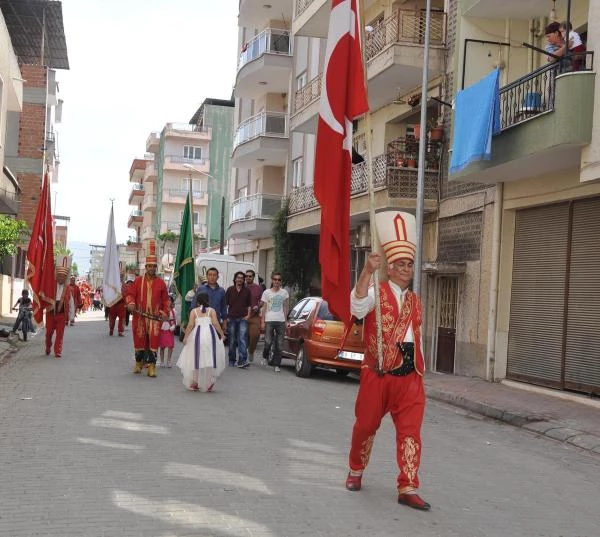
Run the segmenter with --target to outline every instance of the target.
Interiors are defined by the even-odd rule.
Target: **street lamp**
[[[222,192],[222,187],[217,178],[206,172],[198,169],[191,165],[184,162],[183,166],[191,172],[199,173],[199,174],[207,176],[209,180],[211,179],[218,185],[219,193],[221,200],[220,223],[220,243],[219,252],[222,256],[224,252],[224,228],[225,220],[224,216],[225,206],[225,198]],[[212,212],[210,200],[210,195],[209,197],[208,210],[207,243],[207,247],[210,253],[211,229],[211,220]],[[191,173],[190,174],[190,192],[192,192],[192,186]],[[193,200],[193,193],[192,195],[192,202]]]

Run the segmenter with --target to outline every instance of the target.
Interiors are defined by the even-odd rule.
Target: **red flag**
[[[350,317],[349,295],[350,291],[350,254],[349,237],[352,134],[352,121],[369,110],[364,78],[356,0],[332,0],[322,88],[317,134],[314,180],[314,191],[321,208],[320,250],[319,254],[322,276],[322,294],[329,304],[330,309],[346,323]]]
[[[48,173],[44,175],[40,199],[37,209],[31,237],[27,252],[28,267],[27,272],[27,279],[33,293],[33,316],[38,324],[42,322],[43,311],[47,305],[52,305],[55,299],[56,285],[54,262],[53,231]]]

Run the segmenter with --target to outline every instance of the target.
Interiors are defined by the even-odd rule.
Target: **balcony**
[[[132,162],[129,173],[130,182],[137,183],[141,183],[145,175],[146,163],[148,162],[144,159],[140,159],[136,158]]]
[[[179,236],[181,229],[181,221],[162,221],[160,227],[160,234],[171,232]],[[199,223],[201,224],[194,224],[194,235],[197,235],[203,238],[207,236],[206,235],[207,229],[206,224]]]
[[[183,205],[187,202],[188,190],[172,189],[163,190],[161,203],[169,203]],[[208,194],[204,191],[193,191],[193,206],[208,205]]]
[[[370,110],[375,110],[391,102],[399,95],[404,94],[421,85],[424,53],[425,14],[421,11],[399,9],[374,27],[367,36],[365,42],[365,55],[367,62],[367,72]],[[430,80],[443,74],[444,65],[446,26],[446,14],[439,11],[431,11],[429,71]]]
[[[159,133],[155,132],[151,132],[146,141],[146,151],[149,152],[154,153],[158,151],[160,142],[160,137]]]
[[[141,238],[137,237],[131,237],[127,242],[126,246],[126,250],[132,252],[136,252],[142,250],[143,246],[142,241],[141,243]]]
[[[525,1],[519,0],[503,0],[501,3],[496,0],[466,0],[464,3],[464,16],[471,17],[475,17],[501,19],[514,19],[529,20],[537,18],[548,11],[549,2],[546,0],[529,0]]]
[[[200,159],[184,157],[180,155],[165,155],[163,166],[163,168],[167,170],[180,171],[187,173],[191,170],[186,165],[190,165],[208,173],[210,168],[210,160],[206,158],[200,158]]]
[[[239,125],[234,140],[232,158],[232,166],[240,168],[253,168],[259,166],[282,166],[286,165],[289,145],[288,117],[285,113],[275,112],[263,112],[248,119]]]
[[[244,45],[239,59],[237,76],[235,86],[235,96],[255,99],[259,96],[268,93],[287,93],[289,89],[289,80],[292,68],[291,41],[290,31],[275,29],[266,29]]]
[[[146,240],[155,239],[156,237],[155,231],[155,227],[153,226],[147,226],[143,228],[141,236],[142,240]]]
[[[292,24],[292,31],[294,35],[313,37],[326,38],[328,33],[329,17],[331,4],[330,0],[295,0],[295,15]]]
[[[234,238],[257,239],[271,237],[272,235],[273,218],[281,208],[283,196],[272,194],[255,194],[250,196],[237,199],[232,203],[230,219],[230,236]]]
[[[20,199],[21,197],[18,191],[2,188],[0,188],[0,214],[9,215],[7,214],[17,215],[19,211],[20,203]]]
[[[290,119],[290,130],[304,133],[315,134],[317,129],[319,106],[321,91],[322,73],[310,81],[302,88],[296,92],[294,102],[294,113]]]
[[[148,211],[152,212],[156,210],[157,200],[157,196],[153,194],[146,194],[143,199],[142,206],[142,210],[144,211]]]
[[[212,136],[212,129],[209,127],[199,125],[182,123],[167,123],[165,129],[165,137],[174,138],[183,138],[187,140],[200,141],[209,141]]]
[[[404,165],[398,161],[398,149],[391,149],[384,155],[379,155],[373,159],[373,182],[375,194],[375,205],[376,209],[395,207],[412,210],[416,208],[417,184],[418,170]],[[314,195],[313,185],[308,185],[292,190],[289,197],[288,232],[307,232],[318,233],[320,222],[320,214],[319,205]],[[368,180],[366,162],[352,166],[351,191],[351,205],[350,209],[351,225],[359,223],[368,214],[370,205],[368,193]],[[436,209],[438,201],[439,179],[439,169],[427,169],[425,173],[425,211],[432,211]]]
[[[238,22],[239,26],[244,26],[248,27],[261,28],[268,24],[270,20],[276,19],[276,18],[288,21],[292,19],[292,3],[288,0],[270,0],[268,4],[263,0],[240,0],[239,7]]]
[[[143,184],[139,183],[133,183],[131,191],[129,197],[129,205],[138,204],[143,198],[145,193],[145,189]]]
[[[130,214],[128,221],[128,227],[130,228],[134,228],[140,227],[140,226],[143,222],[143,211],[139,210],[133,210]]]
[[[492,160],[473,162],[464,169],[449,176],[450,180],[491,184],[507,181],[514,181],[529,177],[538,176],[580,166],[582,147],[590,143],[592,130],[595,78],[593,67],[593,53],[589,52],[584,55],[578,55],[581,59],[580,70],[567,72],[559,63],[548,64],[500,89],[501,132],[492,138]]]
[[[143,176],[143,181],[149,183],[154,183],[157,179],[157,168],[155,162],[148,160],[146,160],[145,168]]]

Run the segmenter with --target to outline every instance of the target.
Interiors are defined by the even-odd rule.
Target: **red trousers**
[[[64,333],[67,320],[65,313],[63,312],[57,314],[46,311],[46,333],[45,340],[46,352],[49,353],[52,346],[52,338],[55,331],[56,331],[56,336],[54,344],[54,352],[55,356],[60,356],[62,353]]]
[[[425,406],[425,396],[423,378],[414,372],[406,376],[395,376],[388,374],[381,376],[366,367],[361,372],[360,385],[355,405],[355,413],[356,419],[353,430],[349,462],[350,469],[355,472],[362,472],[368,464],[375,435],[384,416],[390,412],[396,431],[396,441],[397,463],[400,470],[397,481],[397,486],[399,493],[411,492],[419,487],[418,473],[421,455],[421,442],[420,431],[423,419]]]
[[[152,320],[141,316],[134,313],[132,323],[132,327],[135,351],[149,350],[156,353],[158,349],[159,338],[161,322],[156,320]]]
[[[116,319],[118,316],[118,333],[122,335],[124,331],[125,309],[125,304],[123,301],[119,301],[118,303],[110,307],[109,314],[109,326],[110,334],[112,334],[114,330]]]

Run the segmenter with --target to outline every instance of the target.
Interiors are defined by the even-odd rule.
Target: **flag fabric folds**
[[[26,278],[33,294],[33,317],[38,324],[42,322],[45,306],[54,305],[56,288],[53,235],[53,224],[51,211],[49,178],[47,172],[43,179],[43,183],[27,253],[28,266]]]
[[[321,221],[319,258],[321,266],[322,294],[332,311],[345,323],[350,320],[350,241],[349,234],[351,177],[352,167],[352,121],[369,110],[363,68],[356,0],[332,0],[318,123],[315,161],[314,184],[315,196],[321,207]]]
[[[496,69],[480,81],[457,93],[455,105],[456,109],[454,121],[453,146],[450,167],[450,173],[455,173],[467,167],[471,162],[491,159],[491,147],[492,135],[498,134],[501,130],[499,86],[500,69]]]
[[[122,299],[121,287],[122,285],[120,277],[118,251],[114,226],[114,208],[111,206],[103,264],[103,299],[105,306],[110,307]]]
[[[181,297],[182,302],[181,311],[181,320],[182,324],[187,323],[189,312],[189,305],[185,300],[185,296],[193,287],[195,280],[195,270],[193,252],[193,237],[191,224],[190,197],[191,193],[188,193],[188,197],[183,215],[176,257],[174,267],[173,280],[178,293]]]

